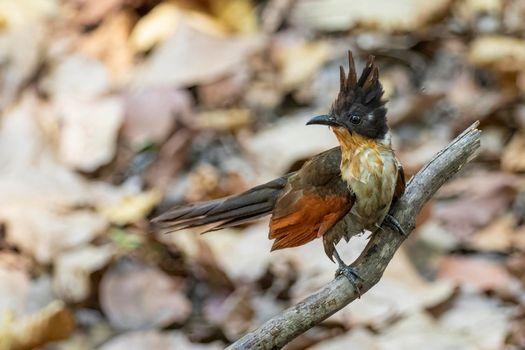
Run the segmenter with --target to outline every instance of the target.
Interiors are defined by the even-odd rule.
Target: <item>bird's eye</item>
[[[359,124],[361,121],[361,117],[357,115],[351,115],[350,120],[351,123],[354,124]]]

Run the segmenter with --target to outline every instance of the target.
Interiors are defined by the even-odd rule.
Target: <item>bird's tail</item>
[[[238,195],[209,201],[176,207],[153,219],[152,222],[166,232],[171,232],[187,228],[202,226],[206,226],[205,232],[217,230],[228,227],[236,226],[262,217],[271,213],[274,207],[277,198],[286,184],[288,175],[261,185],[260,185]]]

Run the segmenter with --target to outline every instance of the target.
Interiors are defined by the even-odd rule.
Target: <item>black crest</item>
[[[336,114],[341,114],[349,110],[354,106],[368,111],[383,107],[386,101],[382,101],[382,97],[384,92],[381,84],[379,80],[379,76],[378,69],[374,62],[374,56],[369,54],[367,64],[358,80],[355,65],[352,53],[348,51],[349,71],[347,76],[344,67],[340,65],[340,89],[338,95],[331,108],[331,113]]]

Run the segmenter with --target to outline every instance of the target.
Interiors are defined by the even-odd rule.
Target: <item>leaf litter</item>
[[[483,132],[481,155],[438,193],[418,220],[418,227],[387,268],[381,281],[360,299],[292,342],[289,349],[449,349],[525,348],[524,321],[525,256],[524,163],[525,108],[522,101],[524,86],[525,9],[521,0],[451,1],[375,0],[361,3],[341,1],[158,0],[50,1],[36,0],[0,1],[0,190],[3,200],[0,204],[0,349],[148,349],[220,349],[333,279],[335,267],[324,255],[320,242],[271,254],[266,221],[203,235],[194,229],[165,235],[148,224],[148,218],[171,205],[232,195],[297,168],[308,158],[337,144],[329,130],[304,126],[309,117],[326,112],[338,86],[337,65],[345,63],[346,49],[353,49],[359,68],[368,54],[376,55],[388,99],[394,146],[409,175],[413,174],[464,127],[479,118]],[[366,244],[366,234],[339,247],[346,262],[355,259]]]

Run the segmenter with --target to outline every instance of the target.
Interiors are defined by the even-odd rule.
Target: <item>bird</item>
[[[403,195],[405,188],[405,178],[402,165],[396,157],[391,144],[391,135],[387,122],[383,87],[379,79],[379,72],[373,55],[369,55],[366,64],[358,78],[352,52],[348,51],[349,73],[345,73],[344,67],[340,65],[340,82],[339,91],[328,113],[311,118],[306,124],[328,126],[334,133],[340,145],[312,157],[298,170],[233,196],[175,207],[153,219],[154,224],[169,232],[203,226],[206,232],[240,225],[270,215],[269,238],[274,240],[271,250],[301,246],[318,238],[322,238],[325,254],[339,265],[335,275],[343,274],[359,291],[358,286],[362,279],[353,268],[341,259],[336,246],[343,238],[348,242],[351,237],[367,231],[380,234],[383,223],[401,234],[406,234],[399,222],[389,213],[390,207]]]

